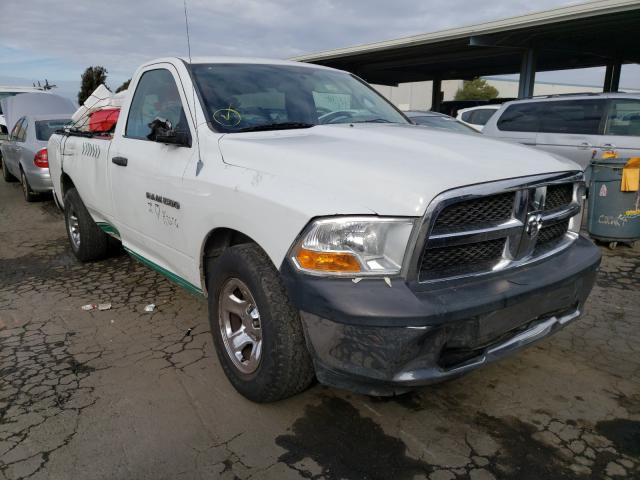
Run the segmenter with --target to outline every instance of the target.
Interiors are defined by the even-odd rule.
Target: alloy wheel
[[[79,250],[81,239],[79,221],[76,213],[73,209],[69,212],[67,226],[69,233],[70,238],[72,243],[75,250]]]
[[[262,334],[260,316],[255,300],[247,285],[238,278],[229,278],[221,289],[218,301],[218,319],[220,332],[227,355],[239,371],[245,374],[250,374],[256,371],[260,363],[262,351]]]

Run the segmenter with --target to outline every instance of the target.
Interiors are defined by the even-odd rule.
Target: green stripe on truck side
[[[119,239],[120,239],[120,235],[118,230],[112,225],[106,222],[96,222],[96,223],[100,229],[101,228],[104,232],[113,236]]]
[[[173,273],[126,247],[123,248],[134,258],[147,266],[163,275],[192,294],[199,296],[204,296],[204,292],[198,287],[192,284],[183,278]]]

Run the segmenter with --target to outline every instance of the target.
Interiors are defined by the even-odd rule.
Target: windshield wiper
[[[350,122],[353,123],[396,123],[398,122],[393,122],[389,120],[382,118],[373,118],[375,119],[363,120],[364,121]]]
[[[282,122],[276,123],[265,124],[242,128],[234,132],[245,132],[266,131],[273,130],[294,129],[309,128],[315,126],[315,124],[298,122]]]

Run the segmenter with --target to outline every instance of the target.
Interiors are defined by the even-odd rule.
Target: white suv
[[[528,145],[560,155],[576,162],[586,169],[592,158],[600,155],[602,151],[615,150],[621,158],[640,156],[640,94],[608,93],[610,94],[586,94],[539,97],[505,103],[484,127],[483,134]]]

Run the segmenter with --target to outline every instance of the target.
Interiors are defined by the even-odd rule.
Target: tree
[[[116,90],[116,93],[118,93],[122,91],[127,90],[130,84],[131,80],[131,78],[121,84]]]
[[[105,67],[99,66],[92,66],[87,68],[81,77],[81,87],[78,96],[78,102],[81,106],[84,102],[99,85],[106,83],[107,73],[108,73]]]
[[[463,87],[458,89],[455,95],[455,100],[490,100],[496,98],[499,92],[496,88],[488,84],[487,81],[481,78],[476,78],[472,80],[463,82]]]

